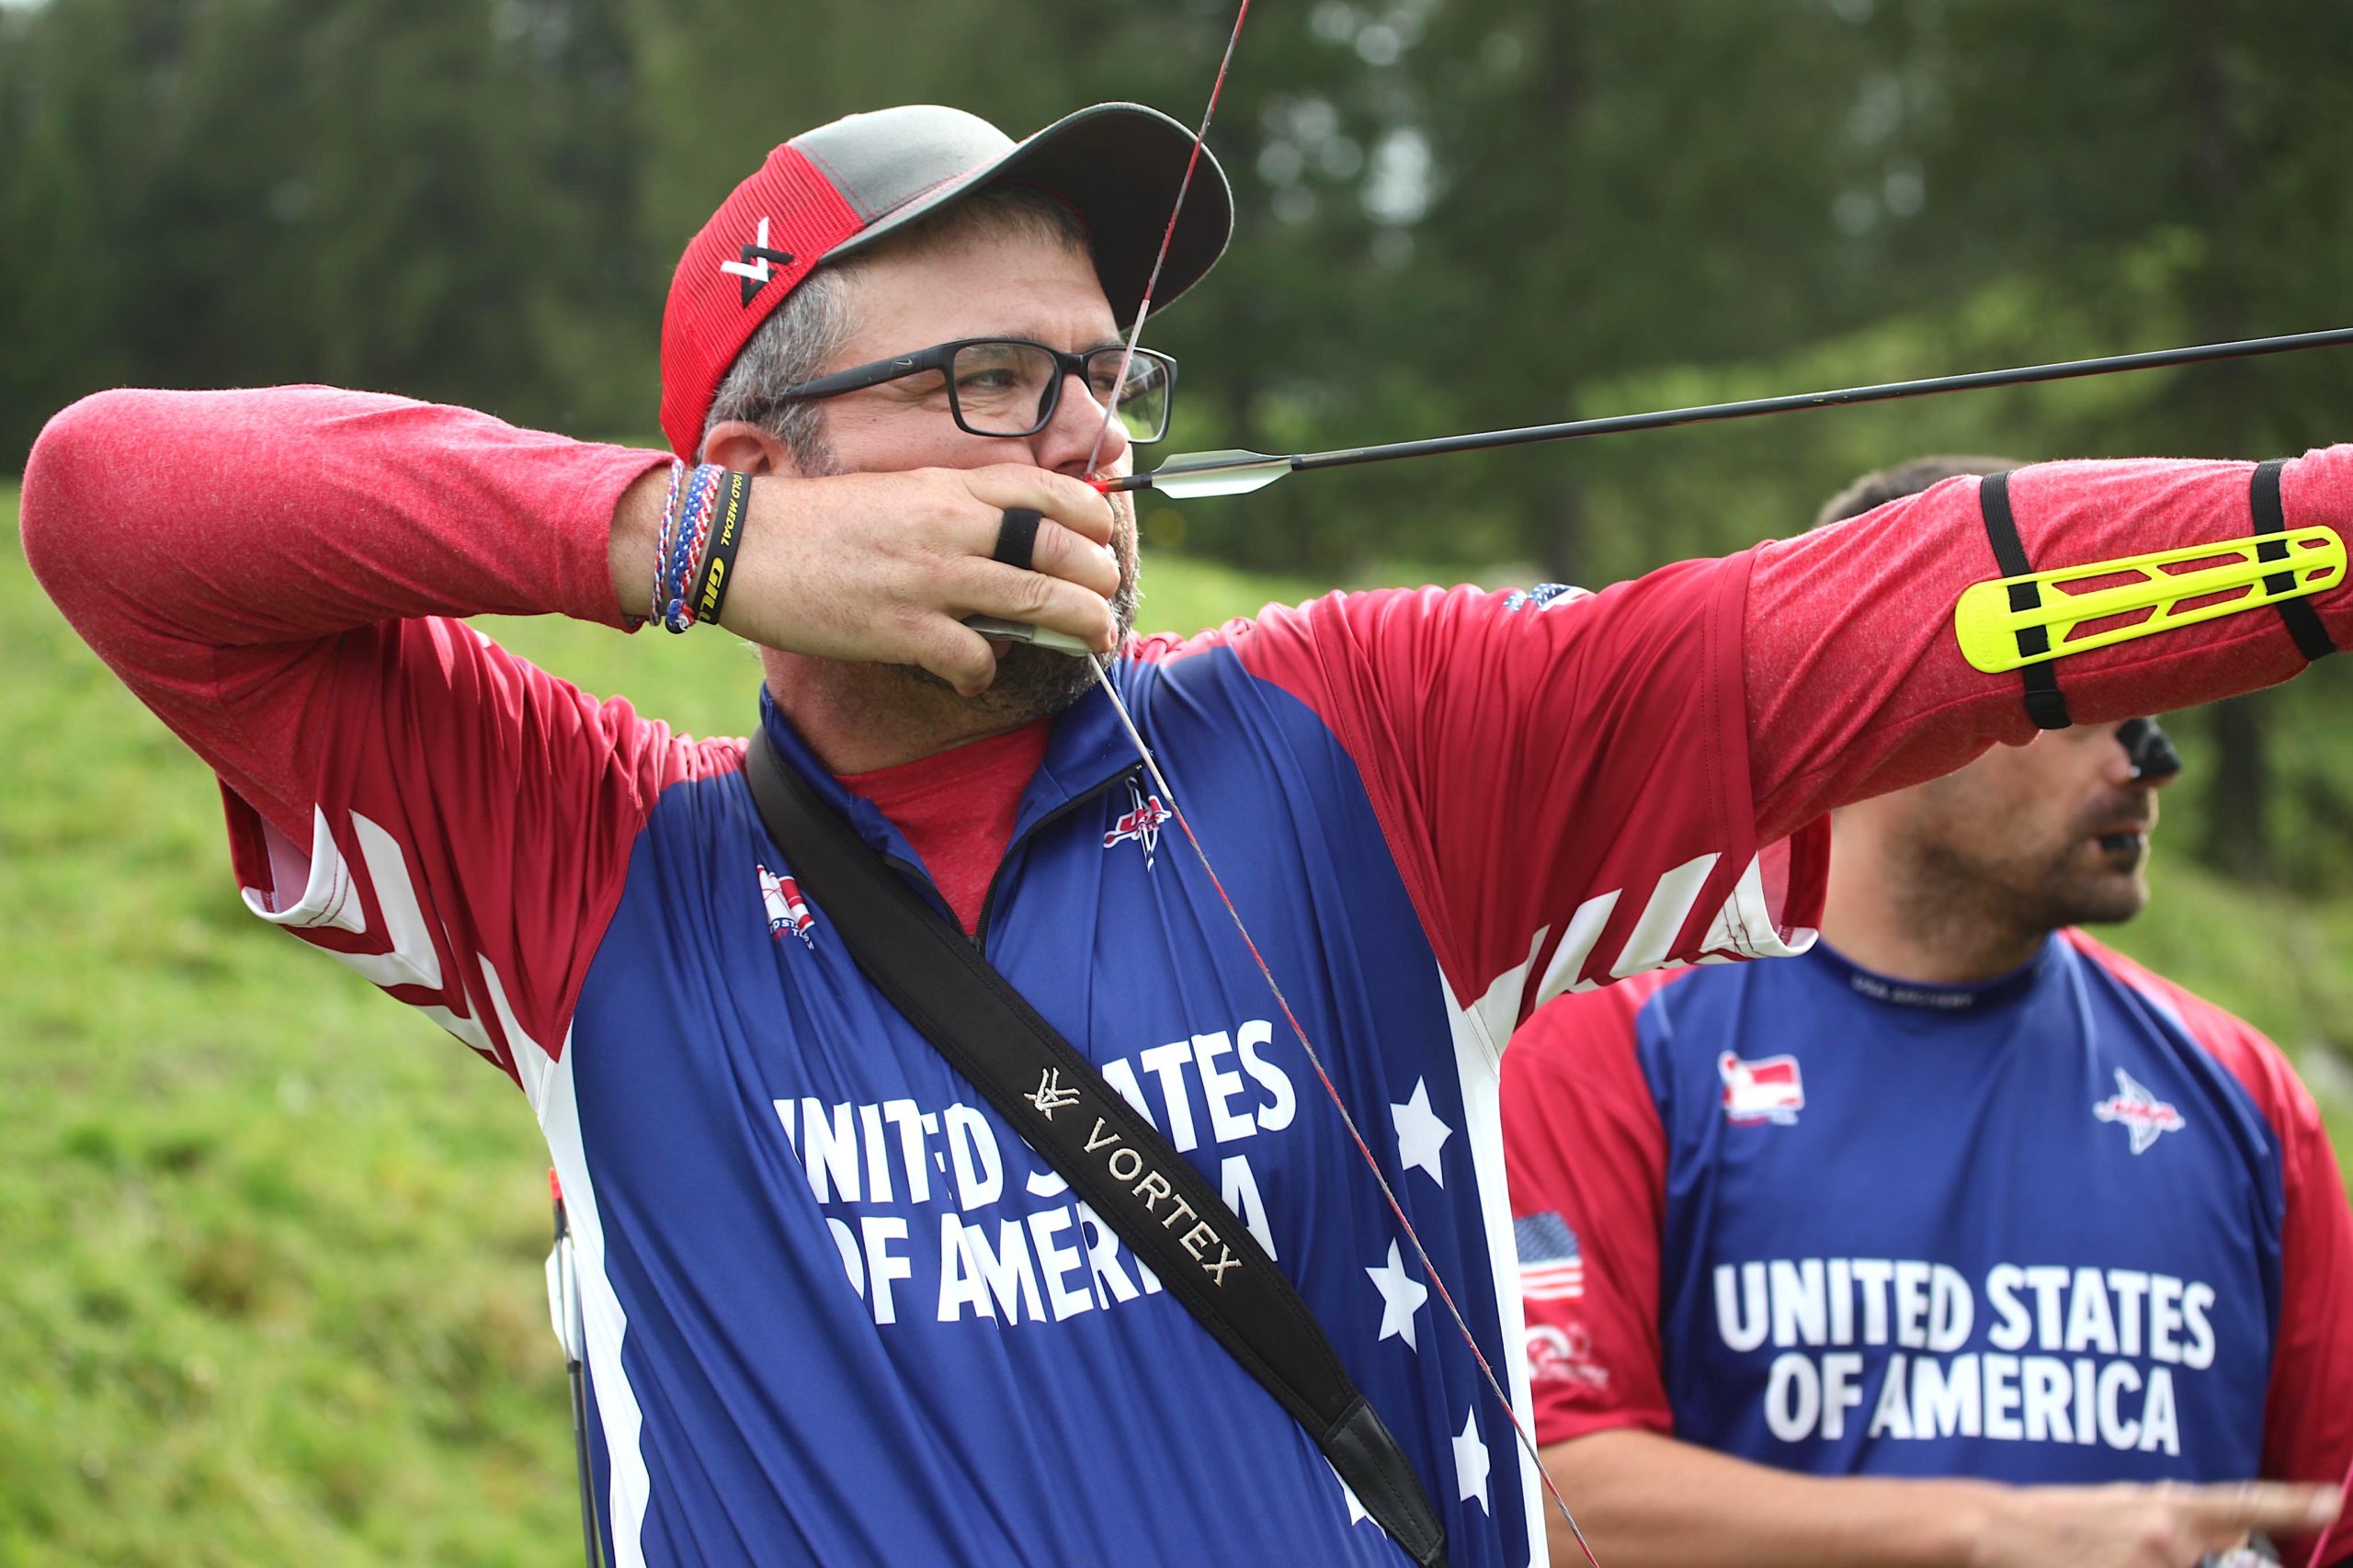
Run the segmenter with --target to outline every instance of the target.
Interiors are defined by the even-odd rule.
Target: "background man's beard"
[[[2037,891],[2036,908],[2039,919],[2053,929],[2071,925],[2109,925],[2134,919],[2147,902],[2142,878],[2119,869],[2089,873],[2054,869]]]
[[[2114,924],[2134,918],[2147,901],[2143,877],[2150,844],[2146,830],[2154,826],[2153,813],[2126,797],[2090,804],[2069,824],[2070,840],[2064,851],[2052,855],[2035,889],[2040,915],[2051,920],[2052,926]],[[2102,841],[2103,830],[2139,835],[2137,845],[2109,850]],[[2095,862],[2086,865],[2082,846],[2087,842],[2102,844]]]
[[[2072,926],[2112,925],[2130,920],[2139,913],[2143,903],[2137,880],[2113,876],[2082,875],[2054,870],[2032,885],[1986,901],[1989,925],[1995,918],[2024,934],[2043,934]]]
[[[2116,924],[2135,918],[2147,901],[2142,878],[2113,867],[2085,868],[2073,848],[2034,858],[1992,863],[1967,858],[1940,844],[1916,852],[1910,865],[1895,872],[1910,892],[1901,903],[1907,924],[1915,936],[1965,949],[1990,937],[2034,937],[2071,926]]]

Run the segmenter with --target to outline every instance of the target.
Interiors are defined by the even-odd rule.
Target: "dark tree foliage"
[[[1323,447],[2338,323],[2352,218],[2331,108],[2353,76],[2353,13],[2338,0],[2052,6],[2042,0],[1293,0],[1253,14],[1212,138],[1235,181],[1241,234],[1216,278],[1150,332],[1186,363],[1174,449]],[[335,381],[466,403],[584,435],[652,437],[661,296],[685,237],[777,141],[835,115],[898,101],[953,102],[1021,134],[1088,100],[1131,97],[1196,120],[1233,17],[1232,0],[865,0],[855,7],[716,0],[22,0],[0,8],[0,446],[20,454],[49,411],[100,385]],[[1932,449],[2060,453],[2285,453],[2344,436],[2353,357],[2336,355],[1336,473],[1233,501],[1145,506],[1146,538],[1267,567],[1343,575],[1381,562],[1601,581],[1797,528],[1853,472]],[[2353,854],[2353,807],[2333,673],[2212,713],[2177,797],[2198,808],[2208,854],[2235,869],[2318,879]]]
[[[653,295],[635,234],[634,64],[606,0],[58,0],[14,17],[0,62],[8,87],[0,198],[0,439],[20,453],[47,411],[84,392],[122,381],[191,387],[319,379],[476,403],[520,421],[633,425],[648,401],[651,358],[629,322]],[[620,374],[638,382],[629,397],[614,395]]]

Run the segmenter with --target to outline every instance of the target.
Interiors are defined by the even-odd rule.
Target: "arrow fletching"
[[[1961,594],[1954,611],[1954,631],[1965,659],[1980,672],[1999,673],[2324,591],[2344,581],[2347,553],[2342,539],[2327,527],[2311,526],[2244,540],[2185,547],[1973,584]]]
[[[1110,483],[1109,491],[1154,490],[1173,499],[1236,495],[1256,492],[1288,475],[1298,460],[1236,449],[1176,455],[1148,474],[1131,475]]]

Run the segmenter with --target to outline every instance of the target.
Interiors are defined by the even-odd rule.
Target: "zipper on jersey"
[[[1139,761],[1039,817],[1008,844],[985,893],[976,929],[970,940],[986,956],[986,940],[997,896],[1017,855],[1022,854],[1029,840],[1049,825],[1084,807],[1115,786],[1134,778],[1142,767]]]
[[[888,851],[881,851],[881,858],[885,865],[903,876],[926,894],[942,918],[961,928],[961,924],[926,869],[915,861]]]

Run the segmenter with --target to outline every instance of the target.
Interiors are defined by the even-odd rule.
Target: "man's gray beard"
[[[912,687],[947,700],[992,729],[1017,727],[1062,712],[1097,686],[1091,655],[1076,656],[1033,645],[1015,643],[1006,648],[990,687],[972,698],[960,698],[949,684],[920,666],[889,666]],[[1120,584],[1110,602],[1115,620],[1115,648],[1125,644],[1132,631],[1139,601],[1137,541],[1132,516],[1123,508],[1115,525],[1114,551],[1120,562]]]
[[[1063,711],[1093,688],[1097,680],[1088,656],[1075,656],[1027,644],[1007,645],[990,687],[974,698],[961,698],[950,684],[918,665],[870,665],[893,676],[910,695],[920,694],[919,700],[948,706],[994,730],[1015,728]],[[1113,547],[1120,579],[1110,603],[1115,619],[1115,649],[1124,645],[1131,633],[1139,601],[1139,539],[1132,507],[1115,498]],[[794,460],[800,475],[812,478],[834,476],[848,472],[822,435],[816,442],[794,448]]]

